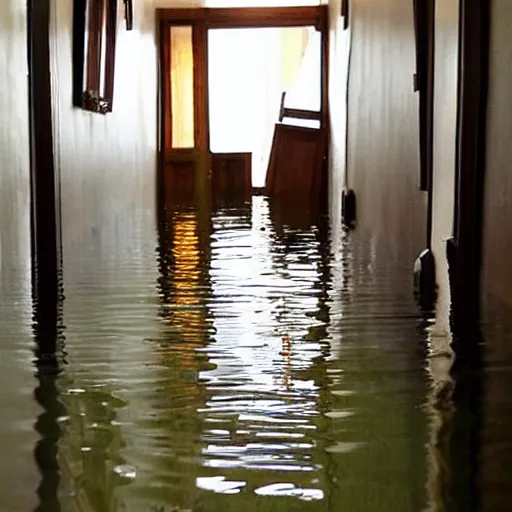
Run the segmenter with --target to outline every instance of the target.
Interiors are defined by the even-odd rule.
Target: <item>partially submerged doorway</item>
[[[160,191],[167,197],[208,202],[211,195],[234,194],[249,197],[254,187],[265,187],[268,194],[305,193],[317,203],[325,190],[327,121],[327,13],[324,5],[310,7],[219,9],[159,9],[160,37]]]
[[[275,125],[279,118],[282,95],[286,92],[285,100],[288,107],[302,108],[315,112],[321,111],[321,34],[312,27],[278,27],[274,28],[228,29],[213,29],[208,32],[209,126],[211,153],[251,153],[252,186],[264,187]],[[286,119],[285,123],[302,124],[304,120]],[[314,127],[319,128],[319,121],[308,121]]]

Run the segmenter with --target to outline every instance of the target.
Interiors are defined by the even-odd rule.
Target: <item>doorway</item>
[[[266,193],[290,192],[284,184],[293,183],[294,191],[304,190],[318,201],[326,170],[327,104],[327,12],[325,6],[308,7],[219,9],[163,9],[158,11],[160,27],[160,157],[159,188],[162,197],[206,203],[223,195],[237,195],[246,199],[257,189],[264,189]],[[297,155],[296,160],[287,158],[290,153]]]
[[[287,107],[319,112],[321,108],[321,34],[312,27],[277,27],[273,28],[239,29],[212,29],[208,31],[209,129],[210,137],[210,150],[213,154],[222,153],[251,153],[252,187],[264,187],[275,125],[278,121],[283,91]],[[282,120],[286,124],[320,127],[319,121],[289,118]]]

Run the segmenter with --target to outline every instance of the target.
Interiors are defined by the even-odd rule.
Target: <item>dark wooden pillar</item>
[[[59,357],[62,334],[60,279],[61,258],[60,243],[60,207],[59,184],[54,162],[53,143],[52,106],[49,43],[50,0],[27,0],[27,32],[28,54],[31,198],[32,282],[32,289],[34,309],[34,337],[38,385],[33,396],[43,409],[35,426],[41,437],[34,449],[34,457],[42,475],[40,484],[37,490],[40,500],[37,510],[60,510],[58,491],[60,483],[60,469],[57,456],[60,435],[58,416],[65,414],[58,396],[56,377],[60,370]]]
[[[38,358],[43,366],[52,366],[56,351],[60,288],[60,208],[59,185],[54,162],[53,143],[52,106],[49,41],[50,9],[50,0],[27,0],[27,25],[29,97],[30,155],[31,195],[32,281],[35,320],[38,330],[42,335],[36,336],[38,354]]]
[[[452,321],[456,329],[472,329],[471,325],[478,321],[480,312],[480,285],[482,241],[485,161],[487,91],[488,87],[489,27],[489,2],[485,0],[460,0],[459,81],[458,120],[454,228],[453,238],[448,242],[447,253],[450,272],[450,283],[452,298]]]

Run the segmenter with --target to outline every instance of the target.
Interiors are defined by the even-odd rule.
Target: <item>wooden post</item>
[[[489,26],[489,5],[486,1],[461,0],[460,7],[459,64],[459,87],[455,202],[453,238],[448,242],[447,253],[450,272],[450,284],[452,299],[452,322],[460,328],[470,328],[479,320],[480,306],[480,284],[485,164],[486,111],[488,82]]]
[[[27,28],[29,99],[31,199],[32,280],[32,286],[35,309],[35,319],[39,331],[46,334],[37,337],[38,343],[38,360],[46,367],[54,362],[57,340],[57,321],[59,313],[60,281],[60,200],[57,177],[54,163],[49,38],[50,12],[50,0],[27,0]]]

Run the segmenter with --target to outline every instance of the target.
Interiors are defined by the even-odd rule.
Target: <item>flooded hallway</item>
[[[201,232],[195,208],[171,207],[157,228],[150,212],[140,209],[127,214],[122,222],[76,241],[63,268],[65,296],[59,328],[59,375],[32,374],[30,299],[3,305],[3,325],[25,326],[25,335],[3,335],[3,349],[14,363],[2,377],[11,379],[1,398],[14,401],[12,412],[6,418],[14,467],[4,459],[6,473],[3,495],[6,510],[25,510],[35,507],[38,488],[40,510],[208,510],[268,507],[277,510],[337,510],[340,505],[353,510],[423,510],[428,503],[435,504],[451,479],[436,466],[453,464],[447,448],[438,445],[446,402],[436,406],[437,387],[453,385],[445,362],[431,374],[425,325],[407,288],[408,276],[377,257],[391,254],[344,234],[334,238],[325,219],[278,207],[262,196],[246,203],[216,210],[206,232]],[[471,490],[469,478],[460,484]],[[459,458],[469,446],[461,446]]]
[[[507,1],[359,0],[197,3],[168,0],[29,0],[27,4],[6,0],[0,7],[0,115],[0,497],[0,512],[117,511],[151,512],[276,511],[507,511],[512,480],[512,289],[507,252],[512,219],[508,137],[512,104],[509,98],[512,11]],[[226,89],[212,62],[230,76]]]

